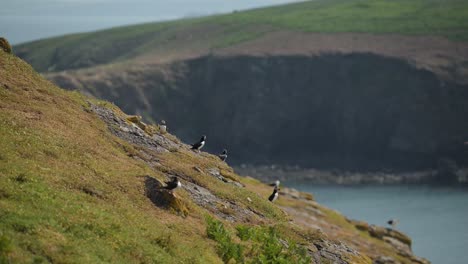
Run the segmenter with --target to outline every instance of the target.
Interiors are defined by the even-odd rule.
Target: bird
[[[279,188],[275,186],[273,192],[269,197],[268,199],[270,202],[274,202],[278,197],[278,192]]]
[[[200,140],[200,141],[194,144],[193,144],[191,149],[197,150],[199,151],[205,144],[206,137],[207,136],[203,135]]]
[[[223,152],[217,156],[223,161],[224,161],[226,160],[228,155],[227,154],[227,150],[225,149],[223,149]]]
[[[393,230],[394,229],[395,229],[396,226],[399,222],[399,220],[395,219],[391,219],[387,221],[387,224],[391,226]]]
[[[166,121],[164,120],[162,120],[160,125],[159,126],[159,127],[162,133],[163,131],[163,133],[167,132],[167,130]]]
[[[171,191],[172,191],[176,189],[181,187],[181,183],[177,176],[173,176],[170,181],[165,182],[166,186],[163,188]]]
[[[275,182],[270,184],[270,186],[275,186],[279,188],[280,184],[280,182],[281,181],[277,180]]]

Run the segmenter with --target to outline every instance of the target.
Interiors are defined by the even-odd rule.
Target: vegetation
[[[103,31],[63,36],[25,44],[17,46],[17,53],[42,72],[86,67],[113,62],[123,61],[140,56],[154,53],[176,55],[182,50],[189,52],[196,50],[208,50],[230,46],[257,38],[269,32],[283,30],[329,33],[352,32],[384,34],[425,35],[443,36],[455,41],[468,41],[468,2],[461,0],[317,0],[221,15],[123,27]]]
[[[243,248],[239,243],[234,243],[230,233],[226,230],[224,226],[220,221],[216,220],[211,217],[207,217],[207,226],[206,230],[208,238],[215,240],[218,244],[218,253],[222,259],[226,262],[233,260],[237,262],[243,262]]]
[[[0,49],[2,49],[4,51],[8,53],[12,53],[12,48],[8,41],[6,41],[8,40],[2,37],[0,37]]]
[[[456,40],[468,40],[468,2],[460,0],[407,0],[319,0],[287,5],[244,12],[237,12],[229,15],[216,17],[219,23],[237,23],[241,21],[246,24],[261,23],[267,24],[277,27],[310,32],[348,32],[412,34],[423,35],[441,35]]]
[[[280,237],[277,228],[273,226],[265,227],[255,227],[243,225],[237,226],[237,237],[243,242],[239,243],[233,242],[232,234],[226,230],[222,222],[207,216],[207,233],[208,237],[218,242],[218,253],[226,263],[233,260],[237,262],[258,263],[297,263],[304,264],[312,262],[305,248],[291,241],[287,241]]]
[[[30,66],[11,55],[0,51],[0,150],[0,249],[0,258],[13,263],[49,262],[60,263],[96,263],[103,262],[152,263],[156,260],[167,263],[178,261],[197,263],[220,263],[219,259],[204,234],[204,222],[195,210],[189,218],[183,218],[168,210],[156,208],[144,194],[143,174],[162,179],[162,174],[152,170],[141,161],[129,157],[126,150],[135,150],[132,146],[112,136],[104,124],[88,110],[87,99],[77,93],[66,92],[54,86],[32,70]]]

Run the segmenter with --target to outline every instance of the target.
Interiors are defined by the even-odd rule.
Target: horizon
[[[116,27],[146,23],[165,21],[227,13],[235,11],[298,2],[303,0],[263,0],[249,1],[245,0],[235,1],[198,0],[194,1],[182,0],[172,1],[168,3],[160,0],[154,1],[138,0],[137,3],[127,0],[112,1],[108,0],[91,1],[87,0],[48,0],[40,2],[29,0],[18,1],[5,3],[0,11],[0,33],[14,45],[52,37],[70,34],[96,31]]]

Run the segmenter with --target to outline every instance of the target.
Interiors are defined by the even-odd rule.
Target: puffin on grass
[[[223,152],[217,156],[223,161],[225,161],[227,158],[227,150],[225,149],[223,149]]]
[[[203,135],[200,140],[200,141],[194,144],[193,144],[191,149],[196,150],[200,151],[199,150],[205,145],[206,136],[204,135]]]
[[[278,192],[279,188],[276,186],[275,186],[272,194],[270,195],[268,199],[271,202],[275,202],[273,201],[277,200],[278,196]]]
[[[170,181],[165,182],[166,186],[163,188],[170,191],[174,191],[176,189],[181,187],[181,183],[177,176],[173,176]]]

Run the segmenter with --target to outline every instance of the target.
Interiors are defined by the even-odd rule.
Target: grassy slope
[[[218,245],[206,235],[206,216],[211,214],[192,202],[188,193],[183,190],[177,192],[189,210],[188,216],[182,217],[171,211],[158,208],[145,195],[144,176],[148,175],[159,180],[165,179],[164,173],[184,175],[218,196],[229,200],[244,208],[250,208],[264,216],[250,219],[251,225],[268,227],[274,225],[282,238],[301,243],[310,243],[312,239],[321,239],[320,234],[312,238],[302,237],[299,233],[310,234],[290,224],[287,216],[276,206],[265,200],[270,188],[252,179],[242,178],[234,174],[229,167],[214,156],[206,154],[199,155],[189,150],[181,149],[158,155],[159,166],[151,168],[141,159],[131,158],[138,152],[134,147],[110,134],[106,125],[89,110],[87,99],[78,93],[64,91],[45,80],[28,65],[14,56],[0,52],[0,161],[0,263],[7,261],[14,263],[46,262],[59,263],[97,263],[101,262],[128,263],[221,263]],[[226,176],[243,182],[249,188],[240,188],[225,184],[193,169],[194,164],[204,171],[215,166]],[[262,248],[249,248],[244,258],[254,258]],[[112,109],[120,115],[126,116],[113,105],[103,102],[94,102]],[[239,223],[225,223],[226,228],[232,232]],[[368,257],[358,257],[357,262],[369,263]],[[253,242],[246,241],[244,245],[247,249]],[[247,197],[254,201],[249,203]]]
[[[214,49],[229,46],[253,39],[265,33],[280,30],[291,30],[309,32],[358,32],[383,34],[392,33],[411,35],[434,35],[443,36],[453,40],[464,41],[468,40],[468,1],[460,0],[319,0],[299,3],[214,16],[124,27],[89,33],[71,35],[23,44],[16,47],[19,54],[41,72],[84,67],[128,59],[156,50],[177,51],[187,46]],[[185,37],[190,34],[189,42]]]
[[[23,263],[41,259],[56,263],[139,262],[152,262],[156,260],[172,262],[177,254],[184,260],[194,259],[203,262],[219,262],[214,250],[203,234],[203,221],[201,217],[190,219],[190,226],[186,225],[186,220],[154,207],[143,194],[142,175],[157,175],[142,163],[128,157],[123,149],[126,144],[110,135],[105,125],[93,115],[85,111],[85,100],[77,93],[64,92],[42,78],[23,62],[0,51],[0,148],[0,229],[2,242],[7,243],[11,251],[10,258],[13,263]],[[196,252],[187,249],[193,245],[197,248]],[[176,245],[168,249],[168,243]]]

